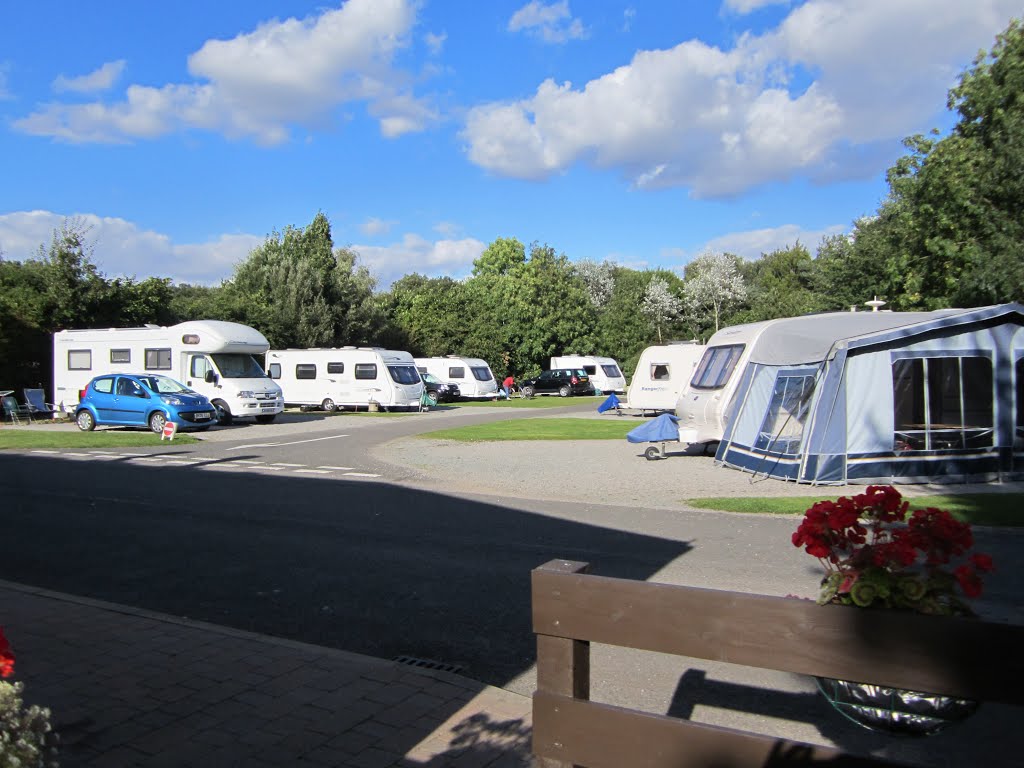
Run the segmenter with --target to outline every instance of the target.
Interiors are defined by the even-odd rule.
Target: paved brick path
[[[0,621],[17,657],[15,679],[25,683],[25,702],[49,707],[62,742],[59,760],[62,768],[141,766],[253,766],[331,766],[361,768],[466,766],[504,768],[529,765],[530,699],[451,674],[188,620],[0,581]]]

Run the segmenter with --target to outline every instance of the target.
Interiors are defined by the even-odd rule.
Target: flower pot
[[[898,735],[926,736],[936,733],[951,724],[967,718],[978,709],[979,703],[975,701],[856,682],[816,677],[819,690],[837,711],[855,723],[873,730]]]

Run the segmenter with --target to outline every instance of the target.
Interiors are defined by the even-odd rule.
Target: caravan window
[[[652,381],[668,380],[671,378],[670,373],[670,365],[664,364],[652,363],[650,370],[650,377]]]
[[[420,374],[413,365],[388,365],[388,370],[393,381],[399,384],[411,385],[421,383]]]
[[[892,366],[894,410],[894,450],[929,450],[988,447],[993,446],[994,408],[993,371],[991,358],[979,356],[946,356],[896,359]]]
[[[316,364],[296,364],[295,369],[295,378],[298,380],[309,380],[316,379]]]
[[[460,366],[461,367],[449,367],[448,377],[452,379],[461,379],[465,378],[465,368]]]
[[[734,369],[745,347],[743,344],[713,347],[706,350],[691,381],[691,386],[700,389],[718,389],[724,387],[729,380]]]
[[[91,350],[68,350],[68,370],[91,370]]]
[[[171,370],[171,351],[168,347],[167,349],[145,349],[145,370]]]
[[[131,349],[112,349],[110,352],[110,364],[129,364],[131,361]]]
[[[613,364],[603,364],[601,367],[604,375],[610,378],[619,378],[623,376],[617,366]],[[589,371],[587,372],[593,374],[595,371]]]
[[[358,380],[372,380],[377,378],[377,365],[374,363],[356,363],[354,370],[354,377]]]
[[[776,379],[770,404],[754,447],[767,451],[788,455],[799,455],[802,435],[815,385],[815,378],[813,374],[779,375]]]
[[[486,366],[476,366],[471,368],[471,371],[475,379],[482,382],[486,382],[493,379],[490,369]]]
[[[583,365],[583,369],[589,376],[593,376],[596,372],[596,365]]]
[[[344,374],[344,362],[327,362],[327,374]]]

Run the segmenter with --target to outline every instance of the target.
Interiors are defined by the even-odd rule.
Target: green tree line
[[[485,358],[499,378],[509,373],[521,378],[545,368],[551,355],[568,353],[614,356],[630,375],[644,347],[674,339],[706,340],[717,328],[745,322],[858,307],[877,295],[896,311],[976,306],[1022,300],[1024,277],[1024,31],[1015,19],[986,53],[982,51],[949,92],[947,105],[959,118],[947,137],[914,135],[905,140],[906,152],[887,172],[888,194],[873,215],[854,220],[849,234],[827,237],[812,250],[798,242],[748,261],[730,253],[703,253],[680,272],[663,269],[637,270],[606,261],[569,257],[550,245],[501,236],[487,246],[464,281],[409,273],[383,291],[353,249],[335,246],[327,216],[318,212],[307,226],[272,232],[218,287],[177,284],[166,278],[106,278],[96,268],[86,226],[68,220],[33,260],[0,260],[0,389],[52,385],[52,333],[65,328],[120,327],[150,323],[166,325],[193,319],[227,319],[257,327],[275,347],[371,345],[408,350],[415,355],[457,354]]]

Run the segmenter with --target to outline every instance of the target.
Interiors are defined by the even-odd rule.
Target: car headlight
[[[242,390],[237,393],[236,397],[240,399],[254,399],[255,395],[254,391]]]
[[[175,396],[171,395],[161,395],[160,399],[164,403],[168,405],[181,406],[185,403],[179,398]]]

